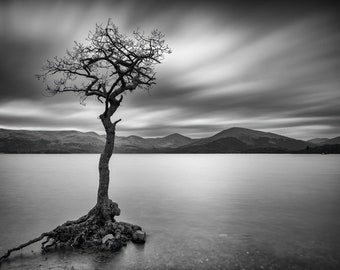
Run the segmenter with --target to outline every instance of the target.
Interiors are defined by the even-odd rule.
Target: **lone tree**
[[[148,36],[139,30],[133,31],[133,39],[121,34],[116,26],[109,20],[106,26],[96,25],[95,31],[89,33],[86,44],[74,42],[74,47],[63,57],[56,57],[52,60],[48,60],[43,69],[43,74],[36,76],[47,84],[47,91],[53,95],[71,92],[81,95],[81,102],[90,97],[95,97],[97,101],[103,104],[103,113],[99,116],[106,133],[106,139],[105,146],[99,161],[99,184],[96,205],[84,216],[74,221],[68,221],[52,231],[44,233],[32,240],[8,251],[0,260],[6,258],[12,252],[44,239],[41,247],[44,251],[50,247],[60,245],[75,247],[99,247],[103,249],[118,250],[131,239],[138,241],[139,226],[117,221],[113,218],[121,213],[118,204],[109,199],[108,192],[110,179],[109,170],[109,162],[114,149],[115,132],[117,124],[121,119],[112,122],[112,117],[122,102],[124,93],[138,89],[149,89],[155,82],[155,65],[161,63],[165,54],[171,52],[169,48],[165,43],[163,34],[157,30],[152,31]],[[143,241],[143,236],[139,239]]]

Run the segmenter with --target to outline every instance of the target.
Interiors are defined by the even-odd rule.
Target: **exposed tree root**
[[[144,243],[145,241],[145,233],[141,231],[141,227],[127,223],[115,221],[114,216],[119,215],[120,211],[117,204],[109,200],[109,203],[105,210],[96,206],[85,215],[74,221],[68,221],[49,232],[42,233],[40,236],[7,251],[7,253],[0,257],[0,262],[4,259],[10,256],[12,252],[17,251],[32,244],[43,240],[41,247],[44,253],[53,247],[68,247],[85,249],[90,248],[94,248],[103,251],[117,251],[127,244],[130,239],[135,242]]]

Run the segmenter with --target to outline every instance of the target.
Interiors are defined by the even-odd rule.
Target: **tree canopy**
[[[120,33],[118,28],[110,19],[105,27],[101,24],[97,24],[94,32],[89,33],[86,44],[80,43],[75,41],[72,50],[68,50],[64,57],[55,57],[47,62],[43,69],[44,73],[36,76],[47,84],[47,91],[53,95],[58,93],[73,92],[78,93],[81,97],[81,102],[84,102],[87,97],[94,96],[97,100],[105,105],[104,114],[112,115],[122,99],[122,95],[118,100],[118,96],[127,91],[133,91],[138,88],[149,89],[155,82],[155,64],[161,63],[164,58],[164,53],[172,53],[165,41],[163,34],[158,30],[153,30],[149,36],[137,29],[133,33],[133,37],[130,38]]]

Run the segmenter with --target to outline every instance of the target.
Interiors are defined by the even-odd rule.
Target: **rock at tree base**
[[[42,248],[43,252],[47,252],[49,249],[61,247],[65,248],[69,247],[74,248],[86,249],[116,252],[124,246],[131,240],[136,243],[145,243],[146,235],[142,230],[140,226],[131,224],[124,222],[119,222],[115,221],[114,217],[118,212],[115,210],[120,209],[112,203],[112,207],[109,213],[101,215],[96,206],[86,215],[74,221],[68,221],[49,232],[45,232],[38,237],[7,251],[7,253],[0,257],[0,262],[9,256],[13,251],[17,251],[34,243],[42,241]],[[108,219],[104,219],[103,216],[108,217]]]
[[[115,237],[111,234],[109,234],[105,235],[102,239],[102,243],[104,244],[109,240],[113,239]]]
[[[101,250],[104,251],[110,251],[114,252],[120,250],[122,248],[123,244],[122,242],[115,239],[109,239],[105,242],[106,243],[102,245]]]
[[[146,233],[141,230],[138,230],[134,232],[132,236],[132,242],[140,244],[144,244],[146,240]]]

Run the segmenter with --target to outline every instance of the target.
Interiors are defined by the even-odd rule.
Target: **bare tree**
[[[39,237],[9,251],[3,258],[8,257],[10,253],[23,247],[46,238],[42,246],[43,248],[63,242],[72,246],[83,245],[93,246],[95,241],[87,240],[87,231],[89,226],[96,225],[96,232],[91,231],[92,237],[97,234],[97,241],[106,233],[115,232],[114,227],[121,226],[119,230],[122,234],[122,227],[127,226],[126,230],[131,232],[125,236],[129,237],[133,228],[138,229],[125,223],[117,224],[113,218],[121,213],[118,205],[109,199],[108,192],[110,179],[109,170],[109,162],[113,152],[114,146],[116,125],[121,119],[112,122],[112,117],[121,104],[125,92],[140,89],[149,89],[155,82],[155,65],[161,63],[165,54],[171,52],[169,48],[165,43],[163,34],[157,30],[152,31],[150,35],[146,35],[140,30],[133,31],[133,37],[129,38],[120,33],[117,27],[109,20],[106,26],[96,25],[95,31],[89,33],[86,45],[75,41],[73,49],[67,52],[66,56],[48,60],[43,69],[43,74],[36,76],[47,84],[47,91],[53,95],[71,92],[79,94],[82,102],[89,97],[94,97],[99,102],[103,104],[103,113],[99,116],[106,133],[106,143],[99,161],[99,183],[96,206],[90,210],[88,214],[75,221],[69,221],[50,232],[44,233]],[[73,231],[65,238],[64,230]],[[104,233],[99,233],[99,227],[104,227]],[[111,231],[107,228],[111,227]]]

